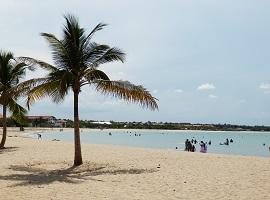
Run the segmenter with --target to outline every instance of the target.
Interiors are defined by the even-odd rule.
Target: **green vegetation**
[[[81,128],[87,128],[106,129],[110,128],[111,129],[153,129],[174,130],[195,130],[216,131],[269,131],[270,133],[270,126],[254,126],[242,125],[220,124],[199,124],[183,123],[161,122],[149,122],[151,121],[145,122],[118,122],[110,121],[111,124],[102,124],[97,123],[93,120],[80,120],[79,124]],[[65,119],[67,122],[66,126],[70,128],[73,127],[73,121],[69,119]]]
[[[19,96],[23,94],[20,89],[20,80],[25,76],[25,72],[27,67],[25,63],[17,61],[11,52],[0,51],[0,103],[3,107],[3,116],[2,121],[3,129],[3,133],[0,145],[0,148],[4,148],[6,140],[7,134],[7,110],[11,112],[12,116],[10,117],[16,121],[16,122],[21,124],[24,123],[24,117],[27,111],[21,106],[17,102]]]
[[[82,159],[80,139],[78,106],[79,104],[79,95],[83,86],[88,85],[92,86],[96,91],[106,95],[110,95],[127,101],[133,103],[138,103],[142,106],[154,110],[158,108],[155,98],[143,87],[134,85],[127,81],[111,81],[107,75],[102,71],[98,69],[100,65],[111,62],[118,61],[124,62],[125,55],[120,49],[103,44],[100,44],[90,41],[96,32],[101,30],[107,25],[99,23],[89,34],[85,34],[85,29],[80,26],[78,21],[73,15],[65,15],[65,24],[63,30],[63,38],[59,39],[51,33],[41,33],[41,37],[42,35],[50,45],[54,66],[43,61],[37,60],[33,58],[25,57],[19,58],[31,66],[38,66],[48,71],[48,73],[45,77],[29,80],[26,84],[32,84],[33,88],[28,94],[27,106],[29,106],[34,102],[44,97],[51,97],[54,102],[59,103],[63,101],[68,92],[72,91],[74,98],[74,141],[75,145],[74,166],[82,165]]]
[[[183,123],[161,122],[120,122],[110,121],[111,124],[104,124],[98,123],[94,120],[79,120],[79,128],[106,129],[149,129],[172,130],[194,130],[217,131],[266,131],[270,132],[270,126],[255,126],[243,125],[221,124],[199,124]],[[12,127],[18,127],[21,125],[12,119],[7,119],[7,126]],[[43,121],[44,122],[37,122],[37,127],[53,127],[53,125],[47,122]],[[64,119],[66,122],[66,128],[74,128],[74,124],[73,120],[69,119]],[[2,120],[0,120],[0,125],[2,125]],[[25,127],[29,126],[26,123]]]

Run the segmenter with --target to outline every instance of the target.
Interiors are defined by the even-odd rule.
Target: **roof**
[[[61,119],[57,120],[58,123],[66,123],[68,121]]]
[[[112,123],[110,122],[102,122],[96,121],[98,122],[93,122],[91,123],[98,124],[105,124],[110,125]]]
[[[48,119],[52,118],[57,119],[53,116],[26,116],[26,118],[30,120],[39,119]]]

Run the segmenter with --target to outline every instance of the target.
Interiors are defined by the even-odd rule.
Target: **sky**
[[[41,32],[53,33],[61,39],[61,32],[64,22],[63,15],[69,13],[77,16],[81,25],[89,32],[100,22],[109,24],[106,28],[95,35],[92,41],[118,47],[124,51],[127,55],[125,63],[109,63],[99,67],[106,72],[112,80],[128,80],[137,85],[142,85],[150,91],[152,95],[158,99],[159,110],[155,112],[142,108],[138,105],[130,104],[114,98],[100,95],[92,87],[84,87],[79,98],[79,105],[80,119],[124,121],[187,122],[196,123],[224,123],[254,125],[270,125],[270,11],[270,1],[266,0],[166,0],[93,0],[89,1],[77,0],[48,0],[44,1],[28,0],[0,0],[0,49],[14,52],[14,56],[27,56],[37,58],[53,64],[48,45],[40,35]],[[62,104],[54,104],[47,98],[33,104],[28,115],[52,115],[58,118],[73,118],[73,97],[70,93]],[[42,77],[46,72],[38,70],[34,73],[28,73],[26,78]]]

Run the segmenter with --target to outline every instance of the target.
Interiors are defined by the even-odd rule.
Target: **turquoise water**
[[[177,131],[155,130],[103,130],[83,129],[81,132],[81,139],[82,143],[99,144],[106,144],[127,146],[162,149],[175,149],[182,150],[186,147],[184,144],[186,139],[191,139],[193,138],[200,142],[201,141],[208,142],[210,139],[212,144],[208,146],[208,153],[228,154],[250,156],[270,157],[270,153],[269,149],[270,145],[270,132],[236,132],[238,131],[230,132],[229,131],[223,132],[197,131]],[[42,133],[42,138],[51,140],[56,139],[63,141],[73,141],[73,131],[71,130],[60,132],[59,129],[46,133]],[[225,145],[219,145],[227,139],[233,139],[234,142],[227,146]],[[195,146],[198,152],[201,149],[198,143]],[[135,134],[139,135],[141,136],[135,136]]]

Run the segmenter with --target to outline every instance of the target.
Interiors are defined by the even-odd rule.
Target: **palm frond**
[[[31,105],[36,101],[41,99],[45,97],[51,97],[54,102],[59,103],[63,101],[65,96],[68,92],[68,91],[61,90],[61,84],[59,80],[55,80],[57,81],[48,81],[39,85],[35,87],[28,93],[27,102],[28,110],[30,106]]]
[[[47,81],[47,78],[33,78],[35,79],[30,79],[20,83],[6,91],[7,96],[11,96],[15,98],[19,98],[18,97],[27,95],[31,89],[32,90],[35,87],[44,83]]]
[[[110,95],[114,97],[122,99],[128,102],[134,103],[138,103],[143,107],[150,108],[148,109],[154,110],[158,109],[157,100],[157,99],[152,96],[143,86],[137,86],[127,81],[98,81],[96,85],[96,90],[106,95]]]
[[[22,69],[27,69],[31,71],[34,71],[35,69],[32,65],[28,65],[24,62],[21,62],[17,57],[15,58],[14,59],[15,63],[14,64],[14,71],[16,71]]]
[[[14,61],[16,62],[13,64],[13,68],[11,70],[10,77],[10,81],[11,85],[17,85],[19,83],[19,79],[21,79],[25,76],[26,72],[26,69],[28,69],[32,71],[34,70],[34,68],[30,66],[29,67],[26,63]]]
[[[108,76],[103,71],[95,69],[96,68],[88,68],[88,69],[84,71],[83,77],[86,79],[89,84],[91,84],[93,82],[100,80],[110,80]]]
[[[106,26],[109,24],[100,23],[87,35],[86,39],[90,39],[96,32],[101,30]]]
[[[48,75],[48,79],[51,81],[54,81],[59,80],[60,84],[61,91],[62,90],[68,90],[69,87],[72,86],[73,78],[74,78],[72,72],[71,72],[67,70],[60,70],[53,72]]]
[[[0,64],[3,65],[7,65],[10,61],[11,60],[15,59],[14,58],[13,53],[4,51],[2,50],[0,50]]]
[[[95,50],[97,51],[96,54],[95,59],[91,58],[89,61],[90,66],[93,67],[97,67],[102,64],[115,61],[119,61],[124,62],[125,58],[125,53],[123,52],[119,49],[115,47],[111,48],[108,47],[105,49],[100,48],[106,46],[104,45],[101,46]]]
[[[12,53],[8,52],[2,52],[1,50],[0,55],[0,95],[1,93],[0,99],[0,103],[3,105],[7,105],[10,101],[14,100],[15,101],[18,97],[22,95],[21,91],[17,91],[19,82],[22,77],[25,76],[26,69],[30,66],[27,66],[25,62],[20,62],[16,59],[14,58]]]
[[[106,26],[107,26],[107,24],[101,23],[100,23],[85,37],[83,37],[81,45],[81,49],[82,51],[85,47],[89,46],[91,38],[92,38],[95,33],[101,30]]]
[[[83,52],[85,48],[84,44],[85,38],[85,33],[84,29],[79,26],[79,24],[78,20],[75,16],[71,15],[65,15],[66,24],[64,26],[63,33],[63,37],[62,41],[63,45],[67,51],[68,59],[69,59],[67,63],[64,57],[58,60],[54,59],[56,61],[57,61],[58,66],[60,64],[64,65],[75,74],[78,74],[81,69],[86,67],[83,64]]]
[[[29,57],[20,57],[16,58],[16,60],[24,63],[28,66],[32,67],[30,68],[35,68],[37,66],[41,68],[50,71],[48,72],[53,72],[57,70],[58,69],[54,66],[47,63],[43,61],[39,60]]]
[[[83,52],[83,60],[86,66],[90,66],[93,62],[101,57],[104,53],[110,49],[111,48],[107,45],[102,44],[98,44],[94,42],[91,43],[87,45],[89,46],[84,47]]]
[[[57,37],[52,34],[46,33],[41,33],[41,36],[43,36],[49,44],[50,48],[51,48],[52,56],[55,63],[55,64],[61,68],[63,68],[70,65],[71,63],[71,59],[68,48],[66,46],[64,43],[64,41],[62,41],[56,38]]]
[[[11,118],[15,120],[17,123],[21,124],[25,123],[25,116],[27,112],[28,111],[17,103],[16,102],[12,97],[8,102],[7,107],[10,111],[12,113]]]
[[[4,85],[6,86],[9,85],[9,82],[11,78],[11,72],[13,68],[12,61],[14,61],[14,58],[12,53],[10,52],[6,52],[1,50],[0,53],[0,82]]]

